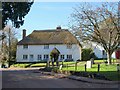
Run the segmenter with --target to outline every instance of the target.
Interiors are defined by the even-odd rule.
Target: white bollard
[[[92,62],[91,61],[87,61],[87,68],[92,68]]]
[[[60,65],[59,70],[63,69],[62,68],[62,65]]]

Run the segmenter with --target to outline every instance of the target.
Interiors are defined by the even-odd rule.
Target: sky
[[[68,28],[68,23],[70,19],[71,18],[69,18],[71,14],[73,11],[73,7],[77,6],[75,5],[79,3],[76,2],[72,3],[73,2],[35,2],[32,6],[30,11],[29,12],[25,17],[24,25],[20,28],[22,32],[22,29],[26,29],[27,30],[27,34],[29,34],[34,30],[39,30],[54,29],[58,26],[61,26],[63,28]]]
[[[22,39],[22,29],[26,29],[27,31],[27,35],[31,33],[32,33],[33,30],[39,30],[54,29],[58,26],[61,26],[61,28],[68,29],[68,25],[70,20],[70,16],[73,12],[74,10],[73,8],[77,6],[75,5],[78,5],[82,2],[40,2],[36,1],[38,2],[34,2],[29,12],[25,17],[24,20],[25,20],[23,26],[21,26],[19,31],[20,35],[18,35],[18,40]],[[99,5],[99,1],[98,3],[94,3],[95,5]]]

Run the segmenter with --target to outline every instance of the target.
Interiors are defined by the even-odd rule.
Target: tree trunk
[[[107,57],[108,65],[112,64],[111,60],[111,56],[112,54],[108,52],[107,55]]]
[[[54,67],[54,61],[52,61],[52,67]]]

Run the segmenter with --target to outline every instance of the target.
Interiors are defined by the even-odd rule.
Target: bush
[[[91,58],[98,59],[98,58],[93,51],[90,56]]]
[[[90,49],[82,49],[82,60],[85,60],[86,61],[91,59],[92,58],[96,59],[97,58],[94,53],[92,49],[88,48]]]

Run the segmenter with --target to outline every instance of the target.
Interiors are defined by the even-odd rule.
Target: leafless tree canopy
[[[108,58],[108,62],[110,65],[111,61],[111,56],[113,52],[117,49],[120,42],[120,27],[118,23],[119,23],[118,12],[118,3],[109,3],[105,2],[103,3],[99,3],[96,7],[95,5],[97,4],[93,3],[83,3],[75,8],[74,7],[74,12],[72,14],[72,28],[77,28],[76,34],[80,36],[80,37],[83,41],[86,40],[90,40],[90,41],[99,43],[106,50]],[[74,21],[74,25],[73,23]]]

